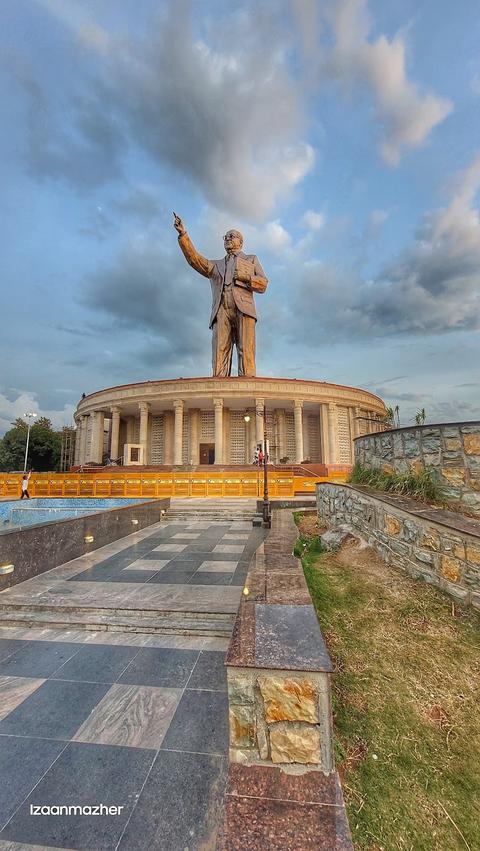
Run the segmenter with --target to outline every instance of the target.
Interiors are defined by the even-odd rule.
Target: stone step
[[[13,613],[26,613],[32,615],[50,613],[56,616],[61,614],[70,615],[82,615],[105,618],[111,617],[132,618],[136,619],[161,618],[176,620],[182,619],[207,621],[211,620],[224,622],[228,626],[232,625],[236,615],[230,611],[221,612],[195,611],[180,608],[174,609],[140,609],[121,607],[97,607],[54,604],[48,603],[44,605],[37,603],[5,603],[0,604],[0,627],[6,615]]]
[[[177,620],[169,617],[161,617],[137,618],[122,616],[117,617],[110,615],[108,617],[91,614],[67,612],[19,612],[5,613],[1,616],[0,625],[4,627],[44,628],[61,629],[77,629],[91,631],[120,632],[151,634],[193,635],[211,637],[231,637],[232,624],[222,619],[215,620],[211,617],[206,619],[181,617]]]

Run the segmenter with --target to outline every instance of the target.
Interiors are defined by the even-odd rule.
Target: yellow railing
[[[133,472],[100,472],[96,474],[66,473],[42,473],[32,474],[29,484],[29,493],[31,497],[63,498],[140,497],[150,498],[171,497],[243,497],[260,498],[263,493],[263,473],[241,471],[237,474],[230,472],[195,473],[183,472],[151,472],[137,473]],[[268,472],[269,496],[288,499],[298,493],[314,493],[316,482],[332,480],[345,480],[345,473],[335,476],[314,478],[293,476],[285,473]],[[0,473],[0,497],[19,498],[21,490],[21,474]]]

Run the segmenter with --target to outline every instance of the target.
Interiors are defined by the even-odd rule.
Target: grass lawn
[[[295,551],[302,556],[306,578],[336,671],[333,677],[333,698],[336,758],[346,800],[355,848],[370,851],[449,851],[480,848],[480,617],[453,604],[450,598],[421,581],[389,568],[376,554],[351,540],[337,553],[321,552],[314,514],[295,515],[301,534]]]

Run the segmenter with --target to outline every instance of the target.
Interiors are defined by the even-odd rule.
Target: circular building
[[[75,413],[77,432],[74,464],[102,463],[107,457],[126,465],[160,466],[216,464],[245,466],[252,463],[256,446],[263,441],[265,419],[269,456],[272,463],[300,464],[305,461],[331,466],[353,463],[353,438],[379,429],[377,423],[385,417],[385,405],[380,398],[364,390],[320,381],[272,378],[233,377],[225,378],[208,377],[151,381],[123,385],[100,390],[82,398]]]

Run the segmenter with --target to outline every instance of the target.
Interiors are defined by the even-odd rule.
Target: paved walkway
[[[232,614],[236,611],[249,560],[263,539],[263,532],[244,523],[180,522],[157,525],[0,593],[0,622],[38,622],[38,627],[0,627],[0,851],[40,848],[95,849],[159,849],[185,851],[214,849],[217,827],[221,818],[227,761],[228,729],[224,658]],[[149,632],[119,631],[123,618],[138,618],[140,613]],[[47,625],[52,616],[61,628],[53,629]],[[73,807],[68,814],[54,808]],[[87,809],[103,805],[98,814]],[[196,631],[196,621],[205,625]]]

